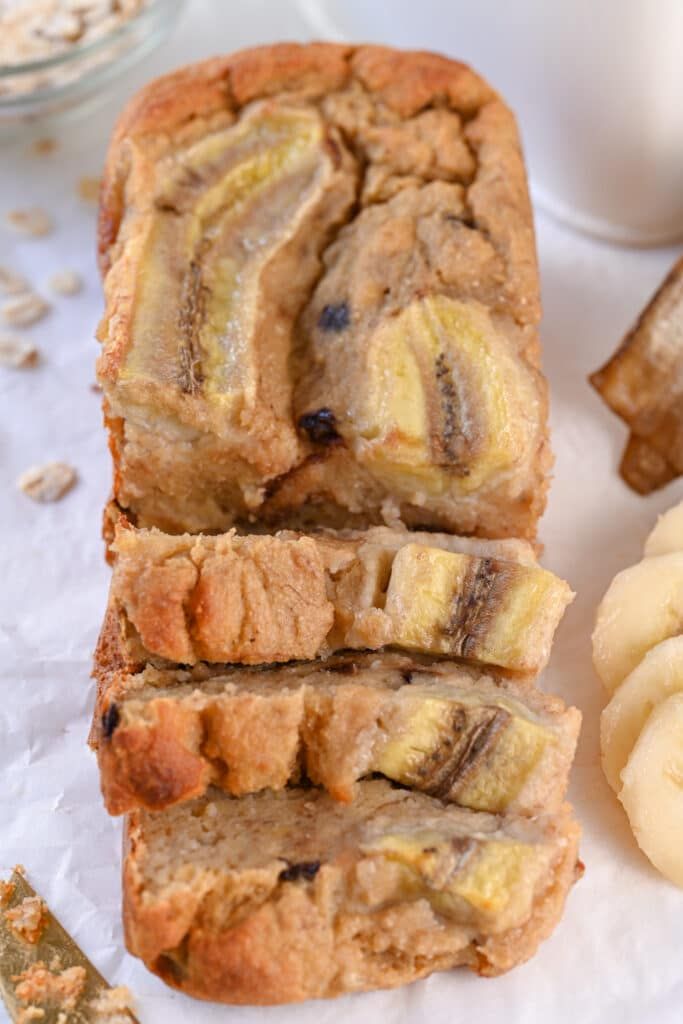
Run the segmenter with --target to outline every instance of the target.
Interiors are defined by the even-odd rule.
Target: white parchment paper
[[[621,482],[615,470],[626,433],[586,384],[586,375],[610,353],[675,258],[674,250],[632,251],[614,248],[573,234],[538,215],[537,222],[545,311],[543,330],[545,367],[551,381],[555,479],[542,531],[548,567],[568,578],[579,594],[561,626],[544,686],[582,708],[584,725],[570,793],[584,829],[582,853],[587,873],[571,894],[562,924],[532,962],[497,980],[482,980],[463,971],[436,976],[407,988],[282,1009],[236,1009],[199,1004],[170,991],[124,951],[119,913],[120,822],[107,817],[100,800],[95,760],[85,745],[94,693],[88,669],[104,606],[108,578],[100,537],[100,513],[108,492],[110,471],[97,394],[92,391],[96,346],[92,337],[102,306],[94,258],[95,210],[75,194],[79,175],[98,174],[115,111],[144,80],[185,61],[276,38],[308,38],[291,4],[274,0],[229,3],[193,0],[170,41],[127,79],[108,103],[87,117],[58,126],[58,151],[42,158],[27,153],[27,139],[0,143],[0,262],[26,274],[43,293],[50,273],[70,267],[82,274],[86,285],[79,296],[55,299],[52,314],[27,332],[44,353],[38,369],[0,373],[0,872],[18,863],[107,979],[133,989],[142,1024],[209,1024],[216,1021],[331,1024],[350,1019],[397,1024],[456,1022],[542,1024],[679,1024],[683,1016],[683,894],[657,875],[635,846],[622,811],[604,781],[598,765],[598,715],[604,699],[590,664],[590,635],[595,606],[616,571],[639,558],[643,539],[657,513],[683,497],[681,482],[646,500],[635,496]],[[81,476],[77,488],[56,505],[37,506],[16,490],[15,480],[26,467],[52,458],[72,462]],[[3,223],[5,210],[33,204],[45,206],[55,216],[56,232],[45,239],[18,240]]]

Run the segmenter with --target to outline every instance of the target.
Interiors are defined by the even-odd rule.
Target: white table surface
[[[590,663],[590,634],[595,606],[616,571],[639,558],[642,540],[657,514],[683,496],[680,482],[645,500],[629,492],[615,473],[626,432],[586,384],[586,375],[607,357],[673,261],[675,250],[620,250],[575,234],[538,214],[537,223],[545,313],[543,328],[545,369],[551,381],[555,479],[542,529],[546,565],[569,579],[578,594],[559,631],[544,686],[582,708],[584,723],[570,794],[584,829],[582,852],[587,874],[570,895],[564,920],[533,961],[498,980],[481,980],[463,971],[433,977],[407,988],[282,1009],[236,1009],[199,1004],[172,992],[124,952],[119,916],[120,822],[107,817],[100,799],[95,759],[85,746],[94,693],[89,676],[90,660],[104,606],[109,573],[103,561],[99,516],[109,488],[110,468],[97,395],[91,389],[96,351],[93,335],[102,304],[94,257],[95,210],[75,194],[80,175],[98,175],[115,112],[144,80],[184,62],[260,42],[311,36],[292,2],[192,0],[171,39],[117,88],[112,100],[91,115],[61,126],[58,152],[42,158],[27,153],[27,139],[0,143],[0,262],[26,274],[40,291],[53,271],[71,267],[82,274],[86,288],[76,297],[55,299],[52,315],[26,332],[43,350],[43,365],[30,371],[0,370],[0,676],[0,873],[23,862],[33,883],[107,979],[133,989],[142,1024],[272,1021],[277,1024],[355,1020],[405,1024],[420,1021],[528,1024],[679,1023],[683,1014],[683,894],[656,875],[636,847],[622,813],[598,766],[598,719],[603,697]],[[55,505],[37,505],[16,490],[16,478],[29,464],[60,459],[77,466],[80,480],[73,492]],[[6,209],[38,204],[53,212],[57,230],[45,239],[19,240],[3,223]]]

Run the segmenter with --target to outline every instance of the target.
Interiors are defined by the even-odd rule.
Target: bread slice
[[[406,983],[438,970],[465,965],[484,975],[497,975],[528,959],[556,925],[577,870],[578,827],[565,806],[556,816],[533,819],[505,818],[444,806],[426,795],[407,792],[379,780],[362,783],[353,805],[340,804],[318,789],[293,789],[235,799],[214,792],[187,805],[157,814],[137,810],[128,819],[124,875],[124,919],[127,948],[172,986],[197,997],[229,1003],[276,1004]]]
[[[488,541],[378,527],[365,532],[259,535],[176,536],[128,526],[117,529],[111,548],[115,561],[110,600],[131,643],[137,639],[148,655],[191,666],[199,661],[256,664],[314,658],[341,649],[376,649],[387,646],[452,656],[525,674],[540,672],[549,658],[554,632],[573,593],[565,582],[538,566],[526,542]]]
[[[146,668],[137,675],[99,665],[100,689],[91,741],[97,750],[103,796],[109,813],[120,814],[140,806],[157,811],[203,794],[213,784],[236,797],[266,788],[276,790],[305,778],[327,789],[336,799],[349,802],[358,791],[357,780],[375,773],[448,801],[479,810],[532,815],[556,811],[563,801],[581,720],[580,712],[524,683],[489,675],[462,665],[392,652],[336,655],[325,661],[262,669],[197,667],[194,671]]]
[[[327,44],[285,44],[249,50],[189,67],[151,83],[133,99],[119,120],[109,149],[102,189],[98,240],[107,306],[98,332],[102,347],[99,369],[114,465],[114,496],[137,524],[181,532],[220,531],[254,519],[280,525],[368,526],[401,517],[408,524],[488,536],[533,536],[544,505],[549,465],[546,385],[539,371],[539,292],[532,220],[520,143],[512,114],[491,88],[465,65],[432,54]]]

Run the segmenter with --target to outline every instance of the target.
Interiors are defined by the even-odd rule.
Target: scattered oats
[[[59,954],[55,953],[52,958],[49,964],[49,969],[53,972],[60,971],[62,968],[62,960]]]
[[[100,181],[99,177],[85,176],[79,179],[78,186],[78,193],[81,199],[88,202],[97,202],[99,197]]]
[[[39,361],[39,353],[37,348],[32,344],[16,337],[8,336],[0,336],[0,365],[13,368],[26,368],[36,366]]]
[[[31,237],[40,237],[49,234],[53,228],[52,219],[46,211],[38,207],[22,209],[10,211],[6,217],[8,223],[18,232]]]
[[[50,304],[34,293],[30,292],[18,296],[5,302],[0,311],[5,321],[14,326],[25,327],[37,322],[46,316],[50,309]]]
[[[15,994],[22,1003],[52,1003],[65,1010],[74,1010],[81,996],[86,982],[86,969],[82,966],[74,966],[57,973],[51,972],[42,961],[37,961],[19,975],[13,976],[12,980],[16,982]]]
[[[77,294],[82,288],[82,280],[79,274],[71,270],[63,270],[52,275],[48,283],[50,289],[58,294],[66,296]]]
[[[0,880],[0,906],[3,906],[11,900],[14,894],[15,886],[11,881],[6,881]]]
[[[31,290],[26,278],[4,267],[0,267],[0,290],[6,294],[10,295],[17,294]]]
[[[68,1018],[66,1014],[61,1010],[57,1018],[56,1024],[68,1024]]]
[[[131,1019],[128,1012],[133,1010],[133,1002],[131,992],[124,986],[118,986],[103,990],[88,1004],[94,1015],[92,1019],[99,1024],[130,1024]]]
[[[4,916],[13,931],[26,941],[34,944],[38,942],[47,922],[47,906],[40,897],[34,896],[24,898],[18,905],[4,912]]]
[[[23,473],[18,481],[18,488],[34,500],[43,503],[56,501],[62,498],[76,483],[77,475],[74,468],[64,463],[58,462],[50,462],[42,466],[32,467]]]
[[[57,142],[54,138],[48,137],[42,137],[34,140],[29,147],[29,154],[42,157],[50,155],[57,150],[58,146]]]

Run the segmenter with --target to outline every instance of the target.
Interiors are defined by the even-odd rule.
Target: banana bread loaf
[[[533,537],[544,505],[549,463],[546,386],[539,370],[539,299],[533,229],[523,161],[513,115],[491,88],[466,66],[435,55],[326,44],[284,44],[250,50],[180,70],[147,86],[126,108],[112,138],[102,190],[98,240],[107,306],[98,332],[102,345],[99,369],[114,465],[114,496],[136,524],[180,532],[218,531],[252,520],[303,528],[312,524],[349,527],[397,521],[479,535]]]

